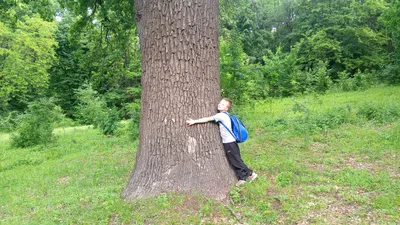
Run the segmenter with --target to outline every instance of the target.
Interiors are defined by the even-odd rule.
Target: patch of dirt
[[[313,163],[308,166],[312,169],[313,169],[323,172],[325,171],[325,165],[317,163]]]
[[[274,190],[274,189],[270,187],[270,188],[267,189],[266,194],[268,196],[273,196],[278,194],[278,192]]]
[[[344,203],[333,201],[327,205],[326,209],[310,211],[306,217],[302,220],[296,223],[297,225],[314,224],[316,223],[319,224],[361,224],[361,219],[355,215],[359,205],[352,203]]]
[[[198,198],[194,197],[189,197],[189,195],[179,207],[178,211],[187,210],[196,212],[200,210],[200,206],[201,204]]]
[[[266,191],[266,195],[273,198],[272,207],[276,210],[280,209],[282,205],[281,201],[276,197],[273,197],[279,195],[279,192],[273,188],[271,187],[269,187]]]
[[[206,218],[202,218],[201,223],[202,224],[231,224],[230,219],[229,219],[225,217],[220,217],[214,216],[216,217]]]
[[[64,176],[66,177],[61,177],[57,180],[57,184],[61,185],[65,185],[69,184],[71,177],[69,176]]]
[[[263,135],[265,134],[264,130],[260,128],[256,128],[255,132],[256,136]]]
[[[186,196],[182,204],[174,206],[172,209],[170,208],[169,210],[173,210],[182,215],[184,214],[188,215],[192,213],[195,214],[199,213],[202,209],[201,208],[204,203],[202,200],[197,197],[193,196]],[[229,217],[221,216],[221,212],[218,210],[211,212],[209,215],[205,216],[201,219],[203,225],[204,224],[230,224],[233,219]]]
[[[319,142],[313,142],[310,147],[311,150],[314,151],[325,151],[327,147],[327,145],[323,143]]]
[[[280,208],[282,204],[280,200],[276,198],[274,198],[274,203],[273,201],[272,205],[274,209],[279,209]]]
[[[114,213],[112,217],[110,219],[109,217],[108,224],[109,225],[114,225],[119,224],[119,215],[118,213]]]
[[[389,176],[393,178],[400,178],[400,171],[389,171]]]
[[[299,149],[303,147],[304,147],[304,141],[302,139],[298,138],[292,138],[290,139],[281,139],[279,142],[280,147],[284,149]]]
[[[375,165],[371,163],[365,162],[361,162],[356,159],[356,158],[351,157],[347,159],[346,159],[341,167],[351,167],[355,169],[364,169],[368,170],[372,172],[376,172],[377,170]],[[369,159],[369,157],[367,156],[363,157],[366,159]]]

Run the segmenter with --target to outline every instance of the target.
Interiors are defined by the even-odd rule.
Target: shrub
[[[383,80],[390,84],[399,84],[400,82],[400,66],[395,64],[390,64],[386,66],[379,75],[379,79]]]
[[[56,128],[63,127],[72,127],[77,126],[76,122],[73,119],[69,118],[67,118],[64,114],[61,119],[54,124],[55,129]]]
[[[328,128],[335,128],[342,124],[348,123],[351,122],[351,111],[350,107],[346,106],[340,106],[332,108],[330,110],[324,113],[321,113],[311,116],[309,122],[311,126],[315,129],[319,130],[320,129],[324,130]]]
[[[338,73],[338,79],[337,79],[333,89],[335,89],[341,91],[351,91],[364,90],[371,87],[374,83],[377,83],[375,74],[371,72],[363,72],[359,71],[352,76],[346,71],[341,71],[343,72]]]
[[[351,109],[348,105],[344,105],[331,108],[325,112],[318,112],[310,111],[306,106],[296,101],[292,110],[295,112],[299,112],[303,115],[299,115],[294,118],[290,119],[284,118],[278,118],[265,122],[263,126],[269,127],[273,127],[279,129],[286,129],[289,127],[293,128],[296,132],[301,134],[329,129],[337,128],[339,126],[346,123],[354,123],[354,115]]]
[[[357,115],[366,120],[371,120],[382,123],[393,121],[399,118],[400,118],[400,104],[396,103],[376,104],[378,103],[371,102],[367,102],[362,105],[358,108]]]
[[[3,132],[10,132],[16,129],[18,123],[18,119],[19,113],[15,111],[11,111],[4,115],[0,116],[0,131]]]
[[[137,140],[139,136],[139,131],[140,115],[140,111],[141,107],[140,106],[140,102],[138,103],[131,103],[129,106],[130,110],[130,114],[131,118],[127,127],[127,133],[130,139],[133,140]]]
[[[24,114],[20,116],[19,121],[20,121],[16,129],[16,134],[13,134],[11,140],[12,145],[16,147],[24,147],[33,146],[39,144],[45,144],[51,141],[53,128],[53,123],[58,120],[62,117],[61,108],[55,105],[52,99],[40,99],[29,104],[27,110]]]
[[[104,135],[112,135],[117,130],[119,126],[119,122],[120,118],[119,113],[116,109],[111,109],[107,108],[106,101],[98,95],[98,92],[94,90],[90,84],[84,84],[83,87],[77,90],[77,93],[79,104],[78,104],[76,116],[81,123],[88,124],[92,124],[96,128],[100,128]]]
[[[112,135],[117,130],[120,125],[120,122],[119,113],[117,109],[113,108],[103,115],[103,116],[99,122],[98,127],[102,130],[103,134],[108,135]]]
[[[98,96],[98,92],[94,90],[90,84],[84,84],[81,88],[77,89],[78,104],[77,108],[75,115],[79,122],[85,124],[91,124],[97,127],[100,123],[103,117],[105,117],[106,113],[107,106],[105,101]]]

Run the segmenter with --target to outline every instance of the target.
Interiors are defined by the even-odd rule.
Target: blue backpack
[[[221,123],[231,134],[235,139],[237,143],[241,143],[246,141],[248,137],[248,131],[247,131],[245,126],[242,121],[241,122],[238,118],[238,116],[230,116],[226,111],[225,114],[229,116],[231,120],[232,127],[232,131],[223,123],[221,121]],[[233,134],[232,132],[233,130]]]

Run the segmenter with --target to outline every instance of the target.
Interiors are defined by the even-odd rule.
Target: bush
[[[128,136],[130,140],[132,140],[133,141],[138,139],[139,135],[140,112],[141,106],[140,107],[140,102],[134,102],[126,105],[126,108],[129,109],[130,113],[130,119],[128,122],[127,126],[125,126],[123,131],[122,132]]]
[[[51,141],[52,137],[53,137],[52,132],[54,128],[52,124],[58,120],[62,117],[61,108],[55,105],[52,99],[40,99],[29,104],[27,110],[24,114],[20,116],[19,121],[20,121],[16,129],[16,134],[12,134],[11,141],[12,145],[16,147],[24,147],[33,146],[39,144],[45,144]]]
[[[81,88],[77,89],[76,94],[77,94],[78,102],[77,110],[75,115],[79,122],[83,124],[91,124],[97,127],[100,123],[103,117],[105,117],[106,113],[107,106],[105,101],[98,96],[98,92],[94,90],[90,84],[84,84]]]
[[[393,121],[400,118],[400,104],[398,103],[393,103],[379,104],[372,102],[367,102],[360,106],[357,112],[357,115],[363,119],[376,121],[382,123]]]
[[[64,127],[72,127],[77,126],[76,122],[73,119],[69,118],[67,118],[64,114],[63,117],[58,121],[56,121],[56,123],[54,125],[55,128]]]
[[[140,108],[141,110],[140,104],[136,104],[132,111],[131,116],[130,124],[129,135],[132,139],[133,140],[135,140],[139,138],[139,134],[140,116]]]
[[[395,64],[390,64],[386,66],[379,75],[379,79],[383,80],[390,84],[399,84],[400,82],[400,66]]]
[[[310,130],[325,130],[329,128],[330,129],[338,127],[340,125],[351,122],[351,108],[347,106],[340,106],[332,108],[330,110],[324,113],[321,113],[313,115],[310,118],[309,124],[312,129]]]
[[[86,124],[92,124],[96,128],[100,128],[105,135],[112,135],[117,130],[119,126],[119,122],[120,118],[119,113],[116,109],[108,109],[105,100],[98,95],[97,91],[94,90],[90,84],[84,84],[83,87],[77,90],[77,93],[79,104],[78,104],[76,116],[81,123]]]
[[[15,130],[17,126],[19,113],[15,111],[11,111],[6,114],[1,116],[0,119],[0,132],[10,132]]]
[[[356,119],[353,111],[350,106],[346,105],[340,105],[336,107],[331,108],[325,112],[317,112],[311,111],[304,105],[302,103],[296,102],[292,110],[295,112],[303,113],[291,119],[287,118],[278,118],[265,122],[264,125],[266,127],[273,127],[279,130],[284,130],[290,128],[294,129],[297,133],[302,134],[310,132],[318,132],[322,130],[333,129],[343,124],[349,123],[353,123]]]
[[[338,78],[334,86],[334,89],[341,91],[351,91],[364,90],[371,87],[374,83],[377,83],[375,74],[371,72],[363,72],[363,73],[359,71],[353,75],[353,78],[347,71],[343,71],[338,74]]]
[[[108,111],[110,112],[104,113],[103,117],[101,117],[99,122],[98,127],[102,130],[103,134],[108,135],[112,135],[117,130],[120,125],[120,122],[119,113],[117,109],[114,108],[110,110]]]

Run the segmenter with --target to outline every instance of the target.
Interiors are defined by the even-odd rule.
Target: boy
[[[231,122],[230,118],[226,113],[232,105],[232,101],[227,98],[223,98],[218,105],[218,111],[220,111],[216,115],[195,120],[190,119],[185,122],[190,126],[199,123],[204,123],[213,121],[220,122],[219,127],[224,149],[229,163],[234,170],[236,175],[239,180],[236,184],[237,187],[246,183],[246,177],[251,183],[257,176],[257,174],[247,167],[241,158],[240,154],[240,150],[238,145],[235,139],[232,135],[221,123],[224,123],[227,128],[231,130]]]

